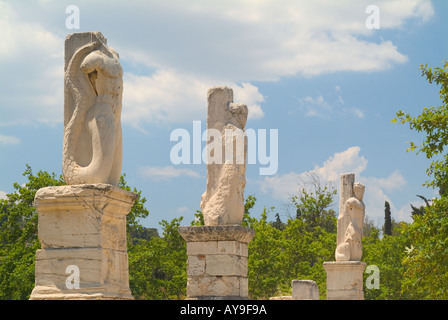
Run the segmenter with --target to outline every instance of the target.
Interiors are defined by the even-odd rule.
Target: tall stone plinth
[[[35,300],[66,299],[133,299],[129,286],[128,263],[126,236],[126,216],[130,211],[138,195],[108,184],[85,184],[42,188],[35,195],[35,206],[38,212],[38,234],[41,246],[36,255],[35,286],[29,299]]]
[[[333,262],[324,262],[323,265],[327,275],[326,281],[327,291],[327,300],[364,300],[363,281],[363,273],[366,266],[366,262],[356,261],[335,261]]]
[[[187,268],[187,299],[248,299],[248,280],[247,276],[248,268],[248,244],[255,234],[255,230],[238,225],[222,225],[220,226],[197,226],[179,227],[179,233],[187,243],[187,253],[188,257]]]

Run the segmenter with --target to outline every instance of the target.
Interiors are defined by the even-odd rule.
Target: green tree
[[[419,116],[412,117],[409,113],[405,113],[400,110],[396,113],[396,117],[391,121],[395,123],[398,122],[402,124],[408,123],[411,130],[415,130],[426,134],[426,138],[420,146],[411,141],[407,143],[410,145],[407,150],[412,151],[416,150],[417,154],[422,153],[429,159],[433,159],[427,171],[427,175],[434,178],[425,182],[427,186],[439,188],[440,195],[446,195],[448,180],[448,154],[443,151],[448,142],[448,61],[444,61],[444,68],[435,67],[434,69],[425,65],[419,66],[422,74],[430,84],[434,83],[440,86],[439,93],[442,100],[442,106],[437,106],[425,107]]]
[[[448,209],[448,197],[444,196],[434,201],[430,207],[425,209],[425,215],[414,215],[414,221],[406,229],[407,236],[410,238],[410,244],[407,250],[407,253],[403,260],[406,270],[403,277],[402,290],[408,294],[412,299],[448,299]]]
[[[149,240],[143,239],[138,239],[134,245],[128,247],[129,261],[129,273],[130,287],[133,295],[135,299],[161,300],[183,299],[186,294],[186,284],[187,282],[186,269],[187,256],[186,251],[186,243],[180,235],[177,230],[183,218],[174,218],[171,222],[163,220],[159,223],[162,227],[163,231],[162,237],[153,237]]]
[[[363,255],[362,260],[368,265],[374,265],[378,267],[379,271],[379,288],[370,288],[366,285],[364,286],[365,300],[386,300],[409,299],[408,292],[402,292],[402,280],[406,267],[401,263],[406,255],[406,247],[408,247],[410,242],[407,236],[403,231],[406,227],[406,223],[399,223],[395,225],[393,235],[389,235],[385,234],[383,237],[379,238],[380,230],[375,227],[369,236],[363,237],[362,241],[363,247]],[[369,273],[364,273],[364,283],[368,282]]]
[[[154,231],[145,230],[145,228],[140,224],[140,220],[145,218],[149,215],[149,211],[146,209],[145,204],[147,200],[146,198],[141,196],[142,191],[137,190],[136,188],[132,188],[128,186],[126,180],[125,181],[126,174],[123,174],[120,178],[118,186],[123,189],[138,194],[138,197],[130,211],[126,217],[126,222],[128,245],[133,241],[133,237],[142,237],[146,232],[147,236],[150,232],[151,236],[155,235]]]
[[[275,217],[275,221],[271,222],[271,225],[275,228],[281,231],[285,229],[285,225],[282,221],[280,217],[279,213],[276,213]]]
[[[252,218],[247,215],[246,223],[249,223],[251,228],[255,229],[255,236],[249,243],[248,272],[249,292],[252,299],[267,299],[272,296],[276,295],[279,291],[279,287],[284,283],[284,265],[282,259],[283,243],[282,232],[274,227],[267,220],[269,211],[265,208],[262,213],[260,219]]]
[[[420,115],[413,116],[400,110],[396,114],[396,118],[391,122],[407,123],[411,130],[426,134],[422,144],[418,145],[410,141],[408,151],[416,150],[418,154],[423,153],[431,162],[426,172],[430,179],[424,183],[429,187],[438,188],[440,197],[432,200],[431,205],[426,207],[423,215],[415,214],[413,223],[408,226],[405,231],[411,243],[403,262],[407,269],[404,274],[403,285],[403,291],[407,292],[411,298],[422,299],[448,299],[448,210],[448,155],[445,149],[448,143],[448,61],[444,61],[443,67],[428,68],[426,64],[419,66],[422,74],[430,84],[434,83],[439,86],[439,94],[443,104],[439,106],[425,107]]]
[[[0,299],[28,299],[34,286],[34,270],[36,250],[40,249],[40,244],[37,238],[37,225],[38,223],[37,214],[33,204],[35,194],[40,188],[53,185],[56,186],[64,184],[63,178],[40,170],[35,176],[30,166],[26,164],[26,169],[23,174],[28,180],[23,186],[18,183],[13,183],[14,192],[6,195],[7,199],[0,200]]]
[[[421,206],[418,208],[410,204],[412,210],[411,213],[412,217],[414,217],[416,215],[420,215],[420,216],[424,214],[425,212],[425,208],[428,208],[430,205],[429,200],[424,197],[425,196],[418,195],[416,196],[420,198],[425,201],[426,206]]]
[[[332,198],[335,193],[328,187],[321,187],[309,192],[304,188],[300,196],[292,198],[292,204],[303,213],[295,218],[288,219],[286,223],[281,222],[279,214],[275,214],[275,220],[269,222],[268,217],[273,213],[275,208],[264,209],[259,220],[247,214],[244,223],[255,230],[255,236],[249,244],[249,291],[253,299],[266,299],[273,296],[291,294],[291,281],[298,279],[311,279],[317,282],[322,298],[325,298],[326,288],[326,274],[322,266],[323,262],[333,260],[336,241],[336,226],[337,220],[334,215],[326,211],[332,203]]]
[[[390,205],[388,201],[385,201],[385,215],[384,230],[384,234],[387,235],[392,235],[392,220],[391,216]]]
[[[302,187],[300,194],[292,197],[291,201],[296,209],[296,218],[304,221],[309,231],[312,231],[315,227],[319,226],[325,229],[326,231],[331,233],[336,232],[336,226],[333,222],[335,217],[335,211],[330,208],[333,203],[333,199],[337,192],[332,186],[328,185],[322,186],[317,176],[315,175],[310,175],[309,179],[311,180],[311,187]]]
[[[41,171],[34,175],[32,169],[27,163],[24,175],[28,181],[22,185],[18,183],[13,184],[14,192],[6,195],[6,199],[0,199],[0,299],[28,299],[34,286],[36,250],[40,249],[40,243],[38,239],[38,216],[33,204],[35,194],[39,189],[50,186],[60,186],[65,184],[63,177],[55,174]],[[143,230],[138,221],[147,216],[149,212],[144,207],[146,199],[141,197],[141,192],[134,188],[133,191],[140,194],[127,218],[128,239],[132,240],[130,234],[139,230]],[[119,186],[125,190],[132,191],[129,187],[122,176]]]

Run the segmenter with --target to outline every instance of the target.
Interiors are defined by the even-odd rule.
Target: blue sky
[[[425,172],[429,162],[424,156],[406,152],[406,141],[420,142],[423,136],[411,132],[406,126],[389,123],[399,108],[416,115],[426,106],[439,105],[438,87],[426,83],[418,69],[421,63],[440,67],[448,52],[446,13],[448,9],[447,1],[409,0],[366,1],[352,0],[334,2],[330,0],[310,1],[94,1],[0,1],[0,198],[13,191],[13,182],[24,183],[25,163],[30,164],[34,171],[44,170],[61,174],[63,126],[63,52],[65,35],[74,32],[99,31],[108,39],[108,44],[119,52],[124,72],[123,111],[123,170],[129,185],[143,191],[150,214],[142,225],[159,228],[158,221],[184,216],[184,224],[189,224],[200,204],[200,198],[206,187],[206,164],[173,165],[169,153],[175,142],[170,141],[170,133],[177,128],[184,128],[192,134],[193,121],[200,120],[205,130],[207,89],[216,85],[227,85],[233,88],[236,102],[246,103],[250,109],[246,129],[278,129],[278,172],[271,176],[260,176],[258,164],[247,165],[245,195],[255,195],[258,199],[252,214],[259,215],[265,207],[274,207],[284,220],[293,213],[288,205],[291,196],[298,193],[300,180],[313,170],[324,184],[330,181],[337,189],[340,173],[355,172],[356,180],[366,184],[365,201],[367,215],[380,227],[383,222],[385,200],[390,201],[394,220],[411,221],[409,204],[422,205],[417,193],[431,198],[437,193],[422,186],[427,177]],[[367,5],[376,5],[379,10],[380,29],[369,29],[365,26]],[[80,15],[80,28],[69,30],[66,26],[68,5],[77,5]]]

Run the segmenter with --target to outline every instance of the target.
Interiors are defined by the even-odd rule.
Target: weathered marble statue
[[[121,173],[122,158],[121,105],[123,87],[122,82],[122,69],[119,62],[117,53],[106,45],[107,40],[99,31],[68,34],[65,41],[65,68],[63,165],[63,173],[67,185],[46,187],[38,190],[34,199],[34,205],[38,214],[38,235],[41,247],[36,253],[35,276],[35,286],[30,296],[31,300],[133,299],[129,284],[129,274],[126,235],[126,217],[139,195],[117,187]]]
[[[207,141],[207,188],[201,198],[201,208],[203,213],[205,224],[209,226],[241,224],[244,212],[244,197],[247,144],[244,131],[248,113],[248,109],[246,105],[239,103],[233,103],[233,92],[231,88],[225,87],[213,87],[208,90]]]
[[[76,50],[70,58],[66,54],[64,122],[63,162],[63,174],[67,185],[103,183],[117,186],[121,175],[122,159],[122,142],[121,119],[123,80],[122,76],[123,72],[116,52],[105,44],[105,39],[99,32],[94,38],[91,34],[92,41]]]
[[[343,209],[338,219],[338,240],[343,237],[343,239],[337,246],[335,254],[336,261],[360,261],[362,256],[362,246],[361,242],[364,218],[365,214],[365,206],[362,200],[365,188],[361,183],[354,183],[352,188],[353,190],[353,195],[345,201],[343,203]],[[339,222],[345,221],[342,223]]]

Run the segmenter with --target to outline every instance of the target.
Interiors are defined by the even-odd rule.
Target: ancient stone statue
[[[340,219],[344,219],[346,223],[342,224],[338,223],[338,237],[343,235],[343,240],[337,246],[335,254],[336,261],[360,261],[362,256],[362,246],[361,242],[363,225],[365,213],[365,206],[362,200],[365,188],[361,183],[353,183],[353,195],[343,203],[343,213]],[[343,224],[347,228],[340,228]]]
[[[209,89],[208,94],[207,136],[207,188],[201,198],[201,208],[203,213],[205,224],[210,226],[223,225],[241,224],[244,212],[244,196],[247,146],[247,140],[244,133],[244,129],[248,114],[248,109],[246,105],[239,103],[233,103],[233,92],[231,88],[225,87],[214,87]]]
[[[63,174],[67,185],[102,183],[117,185],[121,174],[122,160],[122,142],[121,119],[123,80],[122,76],[123,72],[116,52],[106,45],[106,39],[99,33],[81,33],[69,35],[66,40],[65,98],[64,114],[65,118],[64,125],[63,158]],[[70,56],[67,49],[71,47],[74,53]],[[90,39],[88,43],[84,43],[80,39]]]

